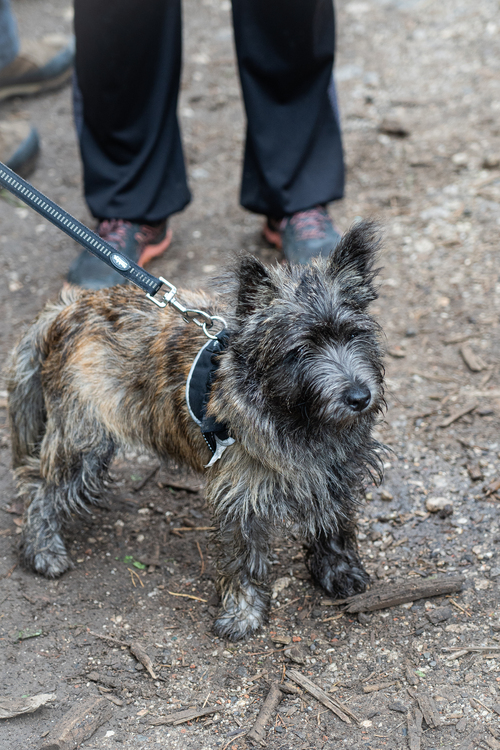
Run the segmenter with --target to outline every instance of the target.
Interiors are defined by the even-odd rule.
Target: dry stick
[[[273,683],[261,709],[253,726],[247,734],[247,739],[264,744],[266,735],[265,726],[271,719],[272,714],[273,714],[283,697],[283,695],[277,683]]]
[[[204,559],[199,542],[197,540],[196,543],[199,553],[201,560],[200,578],[203,574],[205,569],[205,563]]]
[[[40,750],[73,750],[87,739],[91,737],[100,726],[111,718],[113,712],[109,701],[103,697],[89,699],[76,705],[61,719],[51,731]]]
[[[359,724],[359,718],[344,704],[328,696],[322,689],[318,687],[307,677],[294,669],[288,669],[287,676],[307,691],[328,708],[343,721],[349,724],[351,723],[351,719],[355,722]]]
[[[183,593],[179,593],[168,591],[167,592],[167,593],[173,596],[183,597],[188,598],[206,603],[208,600],[196,596]]]
[[[188,531],[211,531],[216,529],[216,527],[210,526],[199,526],[197,527],[174,527],[170,530],[173,532]]]
[[[107,635],[97,633],[88,629],[87,630],[88,633],[93,636],[101,639],[110,641],[116,644],[117,645],[123,646],[127,648],[129,648],[129,643],[122,641]]]
[[[380,586],[362,594],[355,595],[344,600],[338,600],[338,604],[348,604],[344,612],[353,613],[374,611],[395,606],[424,598],[443,595],[460,591],[465,580],[463,575],[437,577],[433,579],[412,579]]]
[[[437,425],[438,427],[443,428],[447,427],[451,424],[467,414],[475,410],[479,404],[476,400],[468,404],[459,410],[455,412],[446,419]]]
[[[136,577],[142,587],[144,587],[144,584],[142,580],[139,575],[135,571],[130,568],[127,568],[128,570],[131,574],[131,578],[133,586],[136,587],[135,579]]]
[[[187,722],[191,720],[215,713],[221,710],[220,706],[214,706],[216,707],[200,708],[190,708],[175,712],[162,717],[152,718],[149,723],[153,726],[167,725],[169,724],[176,725]]]
[[[157,465],[146,477],[137,487],[133,488],[133,492],[138,492],[145,487],[145,486],[156,474],[160,468],[160,465]]]
[[[472,646],[463,645],[459,647],[443,647],[441,650],[444,652],[452,653],[462,651],[483,653],[492,652],[496,653],[500,652],[500,646]]]
[[[420,750],[422,729],[421,730],[423,715],[419,709],[414,709],[414,716],[410,710],[407,714],[408,738],[408,742],[409,750]]]
[[[152,661],[146,652],[139,643],[134,642],[129,646],[130,651],[136,658],[140,662],[141,662],[148,672],[153,679],[157,680],[158,678],[153,669],[153,665]]]
[[[417,700],[419,708],[428,726],[432,728],[437,728],[442,725],[442,720],[438,710],[437,704],[431,696],[418,692],[412,688],[408,688],[408,693]]]
[[[369,685],[365,685],[363,688],[363,692],[366,693],[376,692],[390,687],[399,684],[397,680],[395,681],[376,683]]]

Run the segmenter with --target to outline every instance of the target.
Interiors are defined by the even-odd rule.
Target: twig
[[[160,464],[153,469],[139,485],[133,488],[133,492],[138,492],[145,487],[145,486],[156,474],[160,468]]]
[[[272,715],[283,698],[283,694],[280,689],[277,683],[273,683],[261,709],[253,726],[247,734],[247,738],[255,742],[258,742],[263,745],[265,741],[265,726],[270,720]]]
[[[110,636],[104,634],[100,634],[93,631],[87,629],[87,632],[91,635],[100,639],[111,641],[117,645],[123,646],[129,649],[129,643],[122,641]]]
[[[167,593],[173,596],[182,597],[188,598],[206,603],[208,600],[196,596],[183,593],[179,593],[168,591],[167,592]]]
[[[468,414],[476,409],[478,405],[478,401],[473,401],[468,404],[462,408],[452,414],[436,426],[443,428],[447,427],[462,417]]]
[[[135,579],[136,577],[142,587],[144,587],[144,584],[138,573],[130,568],[127,568],[131,574],[131,578],[133,586],[136,587]]]
[[[377,692],[392,686],[399,684],[397,680],[378,683],[363,686],[363,692],[366,693]]]
[[[464,650],[471,652],[484,653],[490,652],[499,653],[500,651],[500,646],[469,646],[463,645],[459,647],[443,647],[441,650],[444,652],[451,653]]]
[[[195,527],[197,526],[193,527],[174,527],[171,529],[169,529],[173,532],[188,531],[212,531],[216,529],[216,527],[210,526],[201,526]]]
[[[199,542],[196,539],[196,544],[198,549],[201,560],[200,578],[202,575],[203,577],[203,575],[205,568],[205,563],[204,559]]]
[[[139,643],[133,642],[129,647],[130,651],[136,658],[140,662],[141,662],[148,672],[153,679],[157,680],[158,678],[153,669],[153,665],[152,661],[146,652]]]
[[[450,597],[448,598],[451,604],[455,606],[458,610],[463,612],[464,613],[469,617],[471,617],[472,616],[470,612],[469,612],[455,601],[455,600]]]
[[[414,709],[414,714],[410,710],[407,714],[408,740],[409,750],[420,750],[421,744],[422,725],[423,715],[419,709]]]
[[[221,750],[227,750],[227,749],[232,742],[246,735],[247,734],[246,730],[242,732],[237,734],[230,738],[222,748]]]
[[[343,617],[344,615],[344,613],[343,612],[333,616],[332,616],[322,620],[323,624],[324,623],[331,621],[337,620]]]
[[[458,591],[462,588],[465,578],[459,574],[450,576],[441,576],[434,578],[427,578],[423,580],[411,579],[404,581],[378,586],[362,594],[358,594],[338,602],[348,604],[343,612],[353,613],[374,611],[425,598],[444,595]]]
[[[334,713],[343,721],[349,724],[351,723],[351,719],[359,725],[359,718],[344,704],[328,696],[322,689],[318,687],[307,677],[294,669],[288,669],[287,674],[292,680],[298,684],[322,703]]]
[[[171,724],[175,726],[179,724],[217,712],[221,710],[220,706],[215,706],[201,709],[195,708],[190,708],[175,712],[162,717],[152,718],[149,723],[154,726],[166,725]]]

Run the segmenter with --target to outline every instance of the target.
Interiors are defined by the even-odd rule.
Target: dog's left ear
[[[333,277],[337,278],[346,292],[360,298],[357,302],[366,304],[376,298],[376,293],[372,283],[377,272],[373,268],[380,243],[379,231],[376,222],[363,221],[351,228],[342,238],[340,242],[330,255],[328,262],[328,273]]]
[[[244,256],[241,260],[237,271],[238,287],[236,310],[236,316],[240,321],[257,310],[268,306],[274,297],[276,296],[277,290],[266,268],[259,260],[252,256]]]

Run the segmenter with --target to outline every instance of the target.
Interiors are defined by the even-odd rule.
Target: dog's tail
[[[8,405],[11,434],[12,460],[14,468],[28,464],[30,459],[38,456],[42,439],[45,432],[46,412],[42,384],[42,368],[48,353],[48,338],[49,330],[58,314],[77,297],[79,291],[71,289],[62,293],[58,302],[46,306],[35,322],[23,336],[13,351],[6,368],[8,397]]]

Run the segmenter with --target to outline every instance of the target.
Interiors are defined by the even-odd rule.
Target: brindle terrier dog
[[[372,436],[372,428],[384,404],[379,327],[366,310],[375,297],[373,264],[378,242],[374,225],[365,222],[351,229],[328,258],[318,258],[309,266],[267,268],[253,257],[241,257],[237,265],[232,303],[191,292],[182,293],[184,303],[226,317],[228,338],[211,389],[207,412],[224,425],[235,442],[206,470],[211,455],[199,428],[190,416],[185,397],[186,380],[194,358],[205,340],[200,330],[188,325],[171,309],[158,310],[140,293],[124,286],[96,292],[77,290],[64,293],[58,303],[48,305],[14,350],[9,371],[9,408],[16,479],[27,504],[22,540],[23,560],[30,568],[52,579],[72,567],[60,531],[72,515],[100,502],[107,471],[118,448],[131,446],[153,452],[161,459],[171,458],[207,474],[207,500],[216,526],[218,585],[222,607],[215,625],[216,634],[236,641],[254,632],[265,620],[270,598],[267,582],[273,533],[286,530],[300,534],[308,547],[307,562],[312,575],[330,597],[343,598],[364,590],[369,579],[358,556],[354,514],[364,479],[381,474],[381,447]]]

